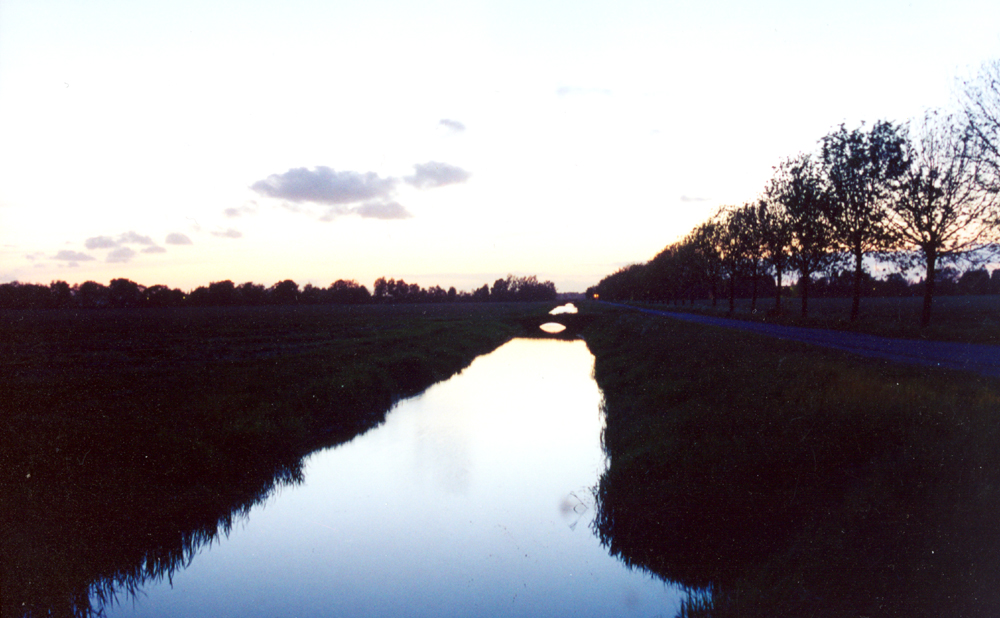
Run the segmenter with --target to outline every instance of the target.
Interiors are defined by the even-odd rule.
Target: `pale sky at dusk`
[[[369,287],[379,275],[468,290],[510,273],[554,281],[560,291],[581,291],[627,263],[647,260],[722,204],[740,204],[756,197],[780,159],[812,148],[833,126],[885,119],[903,121],[954,103],[958,81],[1000,54],[1000,4],[994,0],[801,2],[362,2],[187,2],[4,0],[0,5],[0,281],[36,282],[129,279],[188,289],[222,279],[270,284],[288,278],[325,287],[338,278],[354,279]]]

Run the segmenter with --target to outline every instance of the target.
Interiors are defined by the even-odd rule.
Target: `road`
[[[641,312],[700,324],[736,329],[837,349],[864,356],[897,362],[968,371],[989,377],[1000,377],[1000,346],[964,343],[900,339],[840,331],[794,327],[683,313],[616,305],[634,309]]]

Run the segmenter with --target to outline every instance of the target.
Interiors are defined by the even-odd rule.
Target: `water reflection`
[[[566,326],[565,325],[553,322],[547,322],[549,323],[544,323],[539,326],[541,330],[547,333],[554,334],[560,333],[566,330]]]
[[[826,451],[803,447],[801,436],[767,431],[762,422],[734,424],[727,417],[700,410],[693,414],[675,413],[671,433],[685,438],[668,448],[622,456],[609,448],[611,464],[599,483],[595,528],[609,551],[630,565],[691,588],[693,603],[713,605],[711,616],[1000,616],[1000,498],[990,480],[996,467],[996,451],[951,453],[945,447],[922,453],[912,444],[887,444],[885,456],[862,452],[857,446],[866,438],[849,426],[826,425],[818,440],[831,445]],[[618,414],[636,414],[626,408]],[[754,443],[756,448],[735,447]]]
[[[475,616],[500,613],[516,616],[563,615],[583,616],[674,615],[678,605],[678,591],[611,558],[591,531],[594,514],[591,489],[605,467],[601,443],[600,393],[591,377],[593,359],[582,342],[519,339],[476,361],[459,376],[397,406],[382,427],[340,447],[311,455],[305,465],[303,485],[285,489],[258,509],[222,543],[203,550],[186,570],[173,575],[173,585],[153,585],[134,603],[107,612],[112,616],[281,615]]]
[[[577,307],[572,303],[568,303],[566,304],[555,308],[548,313],[551,315],[570,314],[574,314],[578,313]]]

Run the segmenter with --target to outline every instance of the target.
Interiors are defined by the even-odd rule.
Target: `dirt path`
[[[1000,346],[947,342],[898,339],[840,331],[784,326],[683,313],[631,307],[640,312],[701,324],[736,329],[833,348],[869,357],[885,359],[890,361],[962,370],[993,377],[1000,377]]]

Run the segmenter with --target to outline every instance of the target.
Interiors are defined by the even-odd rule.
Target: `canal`
[[[304,483],[287,486],[249,512],[220,540],[200,549],[187,567],[104,610],[108,616],[630,616],[675,616],[683,594],[679,589],[640,571],[628,569],[603,548],[591,528],[595,510],[593,489],[603,471],[601,394],[592,377],[593,358],[583,342],[519,338],[478,359],[462,373],[396,405],[382,425],[340,446],[311,454],[304,465]]]

